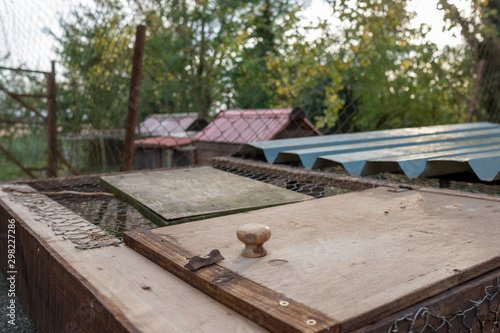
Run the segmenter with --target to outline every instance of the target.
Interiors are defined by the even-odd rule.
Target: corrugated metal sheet
[[[290,121],[289,117],[293,109],[267,109],[265,110],[233,110],[221,111],[215,119],[194,138],[198,141],[242,144],[256,141],[265,141],[270,140],[286,126]]]
[[[175,137],[154,137],[150,138],[138,140],[135,140],[134,143],[135,147],[150,148],[171,148],[180,146],[184,146],[188,145],[192,143],[192,138],[186,137],[179,138]]]
[[[140,124],[140,134],[151,136],[169,136],[185,134],[189,127],[199,119],[200,115],[196,113],[175,113],[173,114],[155,114],[148,117],[142,122]]]
[[[500,125],[484,122],[479,123],[433,126],[324,136],[251,143],[243,147],[237,155],[242,156],[252,156],[263,155],[268,162],[279,163],[301,162],[306,168],[318,168],[341,165],[352,175],[368,175],[385,171],[392,172],[402,172],[410,178],[436,176],[458,172],[474,172],[482,181],[500,180]]]

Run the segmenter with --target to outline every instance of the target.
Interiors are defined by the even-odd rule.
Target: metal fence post
[[[138,25],[136,32],[136,38],[134,50],[132,71],[130,89],[128,104],[128,112],[125,125],[125,137],[123,159],[120,171],[130,171],[133,167],[134,151],[135,129],[137,121],[137,117],[142,69],[142,60],[144,52],[145,34],[146,27],[143,25]]]
[[[57,159],[58,155],[57,140],[57,114],[56,93],[55,70],[55,63],[56,62],[52,61],[52,71],[46,75],[47,81],[47,93],[48,97],[47,102],[47,115],[46,119],[47,129],[47,178],[57,177]]]

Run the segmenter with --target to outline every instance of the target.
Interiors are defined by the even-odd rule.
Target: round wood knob
[[[269,227],[263,224],[257,223],[252,223],[241,226],[237,231],[237,236],[239,240],[245,244],[245,248],[242,252],[243,257],[254,258],[266,256],[267,252],[263,247],[263,244],[270,239],[271,235],[271,231]]]

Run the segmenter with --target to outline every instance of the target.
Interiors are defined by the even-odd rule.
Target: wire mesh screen
[[[387,332],[423,332],[475,332],[490,333],[500,331],[500,276],[498,276],[497,281],[485,287],[484,292],[479,299],[473,299],[469,300],[470,307],[460,307],[452,315],[448,316],[435,312],[425,306],[413,313],[408,313],[403,317],[398,319],[388,328]]]
[[[120,244],[123,238],[123,232],[140,228],[152,229],[157,226],[140,214],[136,209],[104,190],[99,184],[98,178],[90,177],[83,182],[73,181],[65,181],[53,183],[49,182],[32,182],[28,184],[38,192],[33,192],[22,190],[7,190],[11,199],[21,204],[34,214],[40,222],[49,225],[57,235],[73,242],[78,249],[89,249]]]
[[[74,243],[77,249],[88,249],[121,244],[121,235],[124,231],[136,228],[155,228],[156,226],[146,219],[132,207],[117,198],[109,196],[98,183],[98,177],[79,177],[65,180],[48,180],[27,182],[39,193],[23,193],[19,190],[10,190],[9,195],[12,200],[21,204],[37,216],[38,221],[48,224],[58,235]],[[460,294],[455,294],[454,308],[447,303],[442,306],[422,307],[414,311],[409,311],[386,325],[383,331],[396,332],[495,332],[499,329],[500,299],[500,276],[496,282],[488,285],[479,293],[480,297],[465,300]],[[254,161],[245,161],[233,158],[216,158],[213,165],[222,170],[318,198],[371,188],[386,184],[388,180],[358,179],[329,172],[321,172],[281,166],[271,166],[265,163]],[[401,185],[402,189],[408,189],[408,185]],[[447,307],[446,313],[439,310]]]

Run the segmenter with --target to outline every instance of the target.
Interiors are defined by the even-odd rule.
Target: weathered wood
[[[76,250],[74,244],[57,235],[44,223],[40,223],[36,214],[20,204],[9,199],[8,194],[0,190],[0,231],[1,253],[0,268],[6,273],[6,248],[5,243],[8,218],[16,218],[16,245],[17,291],[28,313],[37,326],[40,332],[159,332],[263,332],[262,328],[175,277],[126,246],[113,246],[89,250]],[[58,211],[70,220],[81,218],[63,207]],[[40,195],[37,200],[52,201],[47,197]],[[19,190],[31,190],[26,186],[19,186]]]
[[[173,274],[225,305],[239,313],[253,320],[258,324],[273,332],[338,332],[338,323],[318,311],[298,303],[279,293],[258,284],[216,264],[205,267],[197,271],[192,271],[183,267],[188,263],[187,258],[193,257],[192,253],[146,230],[142,231],[135,231],[124,233],[124,241],[128,246]]]
[[[447,320],[475,306],[474,302],[481,301],[485,296],[485,288],[492,287],[488,292],[493,293],[499,288],[500,274],[500,269],[497,269],[471,281],[446,291],[432,298],[419,303],[412,307],[388,317],[374,324],[355,331],[354,333],[367,333],[390,332],[394,327],[394,323],[397,323],[398,332],[410,332],[410,324],[414,324],[411,328],[413,332],[422,332],[426,323],[426,317],[421,315],[426,314],[421,310],[425,310],[437,316],[443,317]],[[486,322],[486,327],[473,327],[479,332],[494,332],[495,322],[491,312],[489,319]],[[433,315],[428,317],[436,322],[429,323],[438,328],[444,321],[440,318],[433,318]],[[458,332],[460,328],[457,322],[453,322],[453,329]],[[415,322],[402,320],[405,316],[416,320]],[[487,311],[481,306],[481,315],[486,315]],[[496,309],[494,304],[491,309]],[[498,297],[496,303],[499,304]],[[477,325],[480,324],[478,320]]]
[[[349,332],[379,320],[490,271],[500,267],[500,229],[497,224],[500,202],[473,198],[416,191],[397,191],[383,187],[374,189],[218,218],[158,229],[151,231],[195,254],[218,248],[226,259],[217,264],[306,306],[312,307],[339,322],[342,332]],[[234,235],[240,225],[252,222],[264,223],[271,228],[272,238],[265,244],[269,255],[260,259],[246,259],[241,256],[242,245]]]
[[[26,224],[20,216],[13,211],[5,201],[0,199],[0,240],[1,268],[4,274],[12,269],[7,269],[7,225],[9,220],[15,219],[15,268],[16,294],[40,332],[95,332],[102,331],[111,332],[138,332],[123,315],[121,311],[98,292],[88,280],[77,271],[41,236]]]
[[[105,176],[101,178],[101,184],[107,189],[123,200],[129,203],[154,222],[160,225],[171,224],[205,218],[210,216],[227,214],[294,202],[312,199],[308,196],[290,191],[267,184],[207,167],[198,168],[145,172],[125,175]]]

